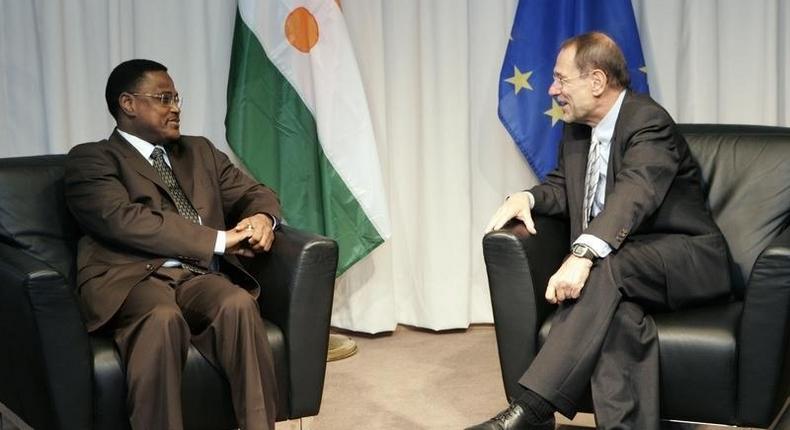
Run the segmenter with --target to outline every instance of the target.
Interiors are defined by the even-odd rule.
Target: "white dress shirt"
[[[121,136],[125,139],[153,166],[153,160],[151,156],[156,147],[162,148],[164,152],[164,160],[168,166],[172,168],[166,149],[159,145],[154,145],[136,136],[130,134],[119,129],[116,129]],[[214,249],[214,255],[223,255],[225,250],[226,232],[218,229]],[[177,267],[181,265],[180,261],[173,259],[165,261],[164,267]],[[202,224],[199,214],[198,216],[199,220]]]

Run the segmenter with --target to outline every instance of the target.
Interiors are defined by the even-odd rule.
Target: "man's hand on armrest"
[[[531,208],[533,204],[533,198],[529,192],[521,192],[510,195],[494,214],[486,228],[486,232],[500,229],[509,221],[514,218],[518,219],[524,223],[528,231],[533,235],[537,234],[534,222],[531,215]]]

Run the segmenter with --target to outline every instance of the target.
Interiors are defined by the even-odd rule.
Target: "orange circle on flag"
[[[286,19],[284,28],[286,37],[290,44],[303,53],[308,53],[315,45],[318,41],[319,37],[319,31],[318,24],[314,16],[304,7],[298,7],[291,12]]]

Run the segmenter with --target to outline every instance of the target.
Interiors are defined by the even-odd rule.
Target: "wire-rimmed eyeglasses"
[[[553,80],[552,85],[557,85],[561,89],[571,81],[577,79],[585,77],[590,74],[590,72],[586,72],[579,75],[572,77],[565,78],[561,78],[557,76],[553,76]]]
[[[183,104],[183,98],[178,95],[179,94],[167,93],[152,94],[148,93],[128,93],[134,96],[143,96],[158,99],[161,104],[166,106],[170,106],[174,105],[180,109]]]

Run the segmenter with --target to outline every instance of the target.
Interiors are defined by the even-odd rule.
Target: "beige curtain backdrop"
[[[517,0],[342,0],[343,7],[371,109],[392,220],[392,238],[337,280],[333,325],[363,332],[387,331],[402,323],[433,329],[458,328],[492,319],[480,242],[487,219],[507,193],[534,185],[535,178],[498,121],[496,110],[499,73]],[[226,150],[224,135],[225,95],[236,2],[205,0],[0,0],[0,157],[65,152],[75,144],[108,136],[113,124],[102,99],[106,77],[117,62],[136,57],[150,58],[166,64],[186,102],[182,120],[183,133],[205,135]],[[781,0],[664,0],[633,0],[653,95],[680,122],[696,122],[789,125],[790,8]]]

